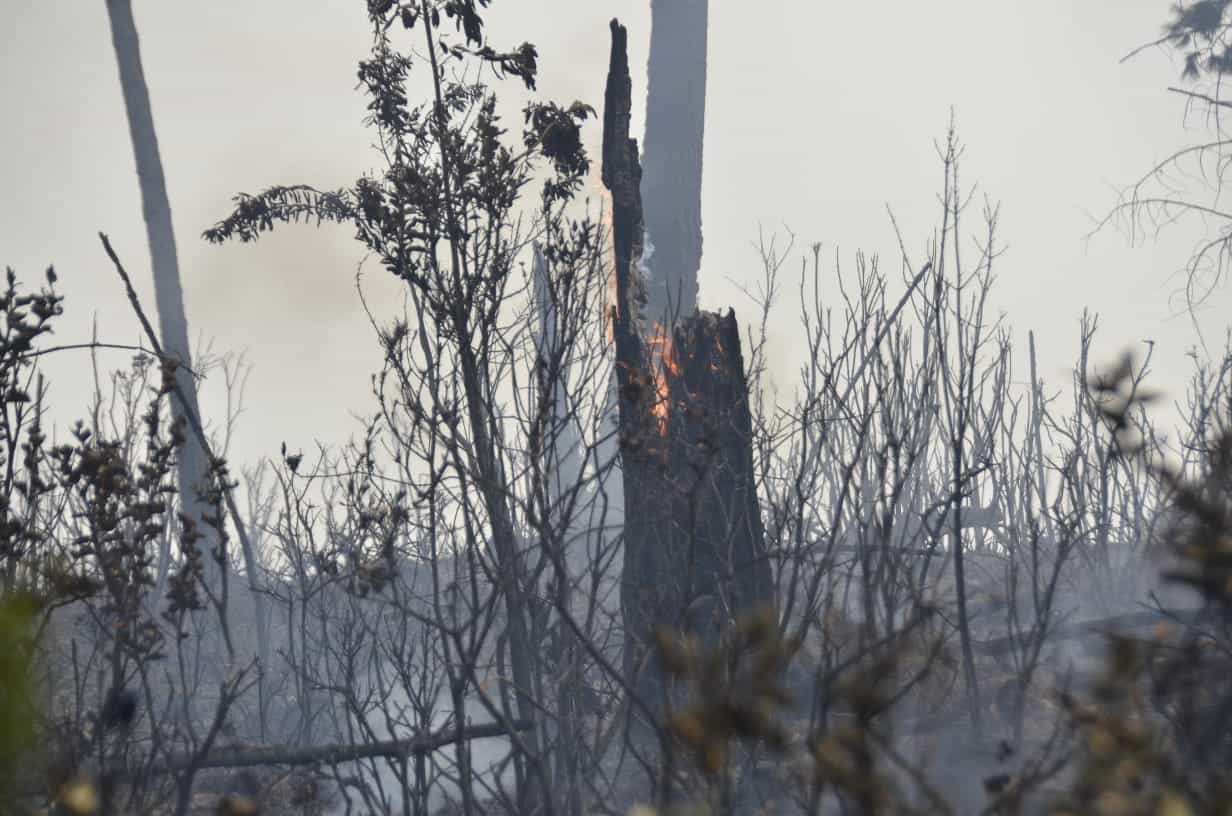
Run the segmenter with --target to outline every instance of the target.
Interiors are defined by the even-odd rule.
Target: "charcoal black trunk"
[[[665,682],[650,645],[658,626],[699,636],[704,643],[714,643],[735,616],[772,600],[772,583],[753,476],[752,427],[738,326],[733,311],[723,315],[693,311],[671,329],[645,316],[645,282],[638,271],[643,235],[642,188],[636,141],[628,136],[631,105],[626,30],[613,20],[613,46],[605,100],[603,182],[611,192],[617,302],[612,313],[619,398],[620,448],[626,509],[621,603],[625,632],[624,669],[644,701],[654,707],[664,700]]]

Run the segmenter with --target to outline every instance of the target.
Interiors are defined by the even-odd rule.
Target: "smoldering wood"
[[[678,596],[670,599],[668,608],[689,609],[683,622],[686,628],[703,634],[703,640],[714,640],[726,619],[771,601],[772,586],[769,562],[764,556],[764,530],[757,497],[752,454],[752,423],[738,327],[733,309],[722,315],[700,311],[675,327],[668,361],[665,443],[666,491],[660,497],[669,507],[669,524],[656,530],[661,546],[647,548],[653,559],[646,574],[683,576]]]
[[[605,95],[602,178],[612,197],[612,221],[617,299],[612,314],[617,373],[621,461],[626,509],[621,604],[625,635],[624,672],[648,704],[662,698],[663,681],[650,644],[659,626],[696,635],[713,644],[728,621],[748,610],[771,602],[773,590],[770,565],[764,554],[764,535],[753,470],[752,423],[737,320],[730,309],[726,315],[694,312],[672,327],[645,319],[646,288],[638,269],[644,235],[637,142],[629,136],[631,85],[627,56],[627,31],[614,19],[610,62]]]
[[[642,341],[637,327],[638,297],[631,268],[640,251],[642,216],[639,187],[641,171],[637,158],[637,141],[629,136],[632,83],[628,68],[627,30],[614,19],[611,23],[611,54],[606,83],[602,145],[602,182],[610,194],[616,299],[611,311],[615,349],[619,435],[625,504],[625,550],[622,575],[621,606],[624,629],[623,672],[632,679],[642,654],[637,642],[647,643],[651,622],[643,613],[643,606],[636,602],[637,589],[641,584],[641,528],[646,517],[628,509],[646,507],[651,495],[652,482],[647,458],[638,454],[637,439],[650,436],[651,406],[650,383],[643,360]]]

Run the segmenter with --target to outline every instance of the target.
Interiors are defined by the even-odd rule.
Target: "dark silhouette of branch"
[[[511,723],[511,729],[497,722],[470,726],[461,729],[451,728],[402,740],[375,741],[355,744],[329,744],[310,746],[290,746],[284,745],[237,747],[211,751],[204,755],[178,755],[141,770],[143,774],[162,775],[191,770],[195,773],[205,769],[332,764],[378,758],[422,755],[456,743],[459,739],[470,740],[507,736],[513,731],[527,731],[534,727],[530,720],[518,720]],[[28,780],[14,791],[19,798],[36,797],[43,793],[43,784]]]
[[[1196,621],[1202,610],[1192,609],[1188,610],[1149,610],[1076,623],[1058,627],[1049,633],[1046,641],[1053,642],[1078,639],[1111,632],[1144,627],[1156,624],[1172,622],[1188,624]],[[984,655],[995,656],[1009,654],[1022,639],[1013,637],[1004,637],[974,642],[975,650]]]
[[[91,342],[73,343],[41,348],[31,351],[20,356],[22,360],[32,359],[61,351],[78,350],[88,350],[101,349],[130,351],[144,354],[155,355],[154,349],[140,345],[92,341]],[[180,364],[195,377],[199,377],[200,375]]]
[[[153,773],[165,773],[183,770],[194,765],[198,769],[255,767],[259,766],[333,764],[367,759],[425,754],[457,742],[459,738],[470,740],[506,736],[512,731],[522,732],[534,728],[530,720],[515,720],[508,729],[501,723],[480,724],[459,729],[451,727],[443,730],[406,739],[368,742],[356,744],[330,744],[311,746],[279,746],[239,747],[214,751],[203,757],[174,757],[152,769]]]
[[[1173,86],[1168,86],[1167,91],[1179,94],[1191,99],[1201,101],[1210,105],[1219,107],[1232,108],[1232,102],[1215,98],[1209,95]]]

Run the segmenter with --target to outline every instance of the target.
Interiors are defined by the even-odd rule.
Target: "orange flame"
[[[681,371],[680,364],[673,352],[672,342],[668,329],[656,321],[647,340],[649,355],[650,370],[655,391],[655,399],[650,408],[657,421],[660,435],[666,435],[669,416],[669,379],[679,376]]]
[[[653,400],[649,410],[656,420],[660,436],[666,436],[669,417],[669,379],[680,376],[681,367],[673,352],[670,330],[660,322],[654,322],[646,339],[648,372],[654,393]],[[599,225],[606,242],[614,242],[613,202],[610,193],[603,184],[600,175],[592,177],[592,184],[600,205]],[[609,284],[612,300],[620,308],[614,263],[609,272]],[[608,319],[605,332],[609,341],[614,341],[614,322]]]

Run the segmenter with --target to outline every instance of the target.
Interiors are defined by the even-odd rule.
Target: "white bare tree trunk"
[[[177,383],[192,415],[199,417],[196,387],[190,372],[191,364],[187,324],[169,201],[140,54],[139,43],[130,0],[106,0],[121,84],[133,146],[150,251],[160,338],[164,353],[178,359]],[[205,451],[190,427],[185,425],[186,441],[180,455],[179,474],[182,511],[200,522],[202,508],[196,492],[208,475]],[[173,415],[178,418],[184,417],[186,407],[177,400],[172,400]]]
[[[648,85],[641,192],[648,245],[654,249],[644,260],[648,268],[646,318],[669,325],[692,314],[698,305],[698,274],[702,252],[701,204],[707,53],[708,0],[651,0],[652,23],[648,70]]]
[[[209,479],[208,453],[201,438],[193,430],[190,417],[200,421],[196,384],[192,376],[188,328],[169,200],[141,58],[139,42],[130,0],[106,0],[113,42],[132,141],[151,258],[159,332],[163,353],[180,361],[176,376],[180,399],[170,400],[174,418],[185,421],[185,442],[180,452],[178,467],[181,511],[196,522],[204,535],[206,576],[219,577],[211,551],[219,540],[201,521],[206,507],[198,495]],[[246,570],[253,595],[259,656],[263,670],[268,661],[263,597],[259,589],[258,564],[247,537],[240,533]],[[222,566],[226,567],[225,551]]]

